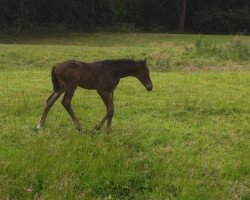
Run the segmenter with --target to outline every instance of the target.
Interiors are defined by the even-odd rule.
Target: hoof
[[[43,133],[43,128],[38,128],[40,129],[36,129],[37,134],[39,134]]]
[[[80,133],[82,130],[82,128],[80,127],[76,127],[76,128]]]
[[[94,128],[91,132],[92,135],[96,133],[98,131]]]
[[[91,131],[92,139],[93,137],[97,132],[98,130],[95,128]]]
[[[41,124],[38,124],[37,126],[37,130],[42,130],[42,128]]]
[[[77,130],[79,134],[83,134],[83,130],[80,128],[79,130],[77,127]]]
[[[108,136],[111,132],[111,129],[106,129],[106,133]]]
[[[38,123],[37,127],[36,131],[37,129],[37,133],[41,133],[43,130],[43,128],[40,123],[39,125]]]

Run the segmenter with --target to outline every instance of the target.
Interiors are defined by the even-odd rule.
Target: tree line
[[[250,0],[168,0],[0,0],[0,31],[11,32],[32,32],[53,31],[57,32],[61,31],[82,32],[100,31],[157,32],[181,32],[226,34],[229,33],[250,33]]]

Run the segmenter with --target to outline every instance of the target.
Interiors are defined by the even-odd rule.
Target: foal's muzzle
[[[151,91],[153,89],[153,85],[148,86],[146,87],[147,91]]]

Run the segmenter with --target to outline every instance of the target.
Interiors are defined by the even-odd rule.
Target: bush
[[[228,60],[237,61],[248,61],[250,58],[250,47],[242,40],[236,37],[231,42],[224,45],[218,45],[214,43],[210,42],[197,40],[195,43],[194,47],[190,48],[186,48],[185,51],[186,55],[198,57],[214,57],[218,59]]]
[[[231,42],[233,43],[228,43],[224,48],[221,55],[223,58],[228,59],[235,61],[240,60],[244,61],[245,60],[249,60],[250,58],[250,49],[248,45],[241,40],[237,38],[236,38]]]
[[[149,56],[149,63],[151,67],[154,71],[163,72],[167,72],[172,71],[173,67],[171,58],[170,57],[167,53],[166,50],[163,50],[155,52]]]

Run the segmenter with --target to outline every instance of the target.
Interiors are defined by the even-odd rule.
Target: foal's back
[[[86,63],[78,61],[71,60],[58,64],[55,69],[55,74],[58,80],[64,87],[65,88],[73,86],[79,86],[86,89],[98,89],[101,87],[105,87],[105,85],[109,84],[112,78],[110,77],[110,73],[107,67],[101,63]]]

